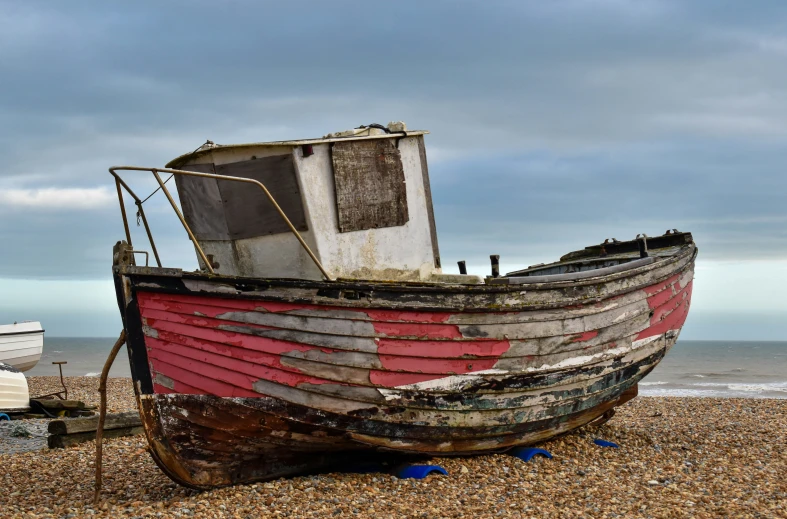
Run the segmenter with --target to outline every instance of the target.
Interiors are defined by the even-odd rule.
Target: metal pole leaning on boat
[[[111,350],[109,355],[102,370],[99,387],[100,401],[99,418],[96,435],[95,485],[94,502],[97,506],[99,502],[102,482],[102,444],[104,423],[106,416],[106,385],[109,372],[112,365],[121,347],[126,341],[126,332],[123,328],[117,341]]]
[[[121,181],[115,173],[110,170],[115,178],[119,202],[125,231],[128,245],[133,248],[133,245],[131,240],[130,231],[127,219],[124,202],[121,189]]]
[[[142,206],[142,202],[137,201],[138,211],[144,224],[147,235],[154,255],[158,266],[160,269],[162,266],[149,226]]]

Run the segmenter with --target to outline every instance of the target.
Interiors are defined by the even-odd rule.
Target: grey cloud
[[[787,79],[781,35],[787,19],[787,8],[779,1],[744,6],[735,2],[491,2],[305,3],[207,2],[108,4],[16,4],[0,13],[1,83],[0,188],[112,186],[105,168],[115,164],[159,165],[209,139],[226,143],[315,136],[364,123],[401,119],[433,131],[428,142],[441,247],[446,264],[463,258],[482,267],[489,253],[500,253],[513,267],[547,260],[613,235],[620,239],[677,227],[695,231],[705,258],[760,257],[785,254],[782,166],[787,129]],[[0,277],[106,277],[110,247],[123,233],[116,207],[58,215],[0,207],[0,241],[15,244],[0,268]],[[160,240],[171,244],[162,256],[191,266],[193,253],[159,197],[151,201],[151,214],[168,220],[152,221]],[[152,180],[138,178],[139,192],[153,191]]]

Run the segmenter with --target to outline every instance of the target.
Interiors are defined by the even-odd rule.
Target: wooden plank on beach
[[[55,420],[51,421],[48,426],[48,433],[55,435],[68,435],[87,432],[95,433],[98,425],[98,416],[85,417],[69,419]],[[138,427],[142,425],[137,411],[130,412],[107,414],[104,426],[105,431],[127,428]]]
[[[96,436],[95,431],[91,431],[62,435],[58,434],[49,436],[47,441],[49,449],[58,448],[63,448],[82,443],[95,440]],[[114,438],[142,434],[144,431],[140,425],[135,427],[128,427],[105,430],[103,434],[103,438]]]
[[[50,410],[64,410],[62,409],[70,410],[87,409],[86,403],[75,400],[63,400],[51,398],[52,399],[30,399],[43,408]]]

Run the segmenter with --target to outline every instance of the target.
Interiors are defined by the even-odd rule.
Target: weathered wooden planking
[[[47,398],[39,399],[35,398],[30,400],[42,408],[52,411],[68,410],[71,411],[91,409],[95,409],[95,407],[89,407],[84,402],[75,400],[63,400],[55,398]]]
[[[336,307],[336,311],[351,308],[373,308],[412,312],[428,311],[435,312],[492,313],[518,311],[540,311],[571,308],[598,304],[666,280],[674,275],[691,279],[697,250],[693,245],[684,249],[671,258],[647,266],[634,273],[616,273],[599,280],[588,280],[530,285],[526,290],[514,285],[461,285],[439,284],[383,283],[369,281],[335,281],[330,283],[304,280],[235,278],[226,276],[216,280],[206,281],[203,275],[180,271],[174,275],[154,273],[139,267],[122,267],[117,270],[119,274],[127,275],[133,286],[145,291],[189,294],[202,293],[230,299],[288,303],[304,303]]]
[[[387,372],[398,377],[385,387],[377,378],[387,373],[380,371],[373,371],[365,377],[375,376],[376,384],[355,385],[347,380],[351,376],[345,375],[344,380],[332,380],[350,369],[327,369],[321,373],[305,373],[287,372],[253,364],[232,363],[225,359],[211,359],[206,363],[194,358],[165,355],[160,351],[150,352],[157,383],[165,385],[155,391],[165,393],[212,394],[218,396],[252,396],[256,393],[284,395],[294,388],[311,392],[333,394],[338,390],[342,398],[379,404],[379,395],[385,395],[385,399],[410,398],[410,393],[427,392],[435,397],[457,395],[465,391],[506,399],[510,396],[502,393],[519,393],[524,389],[538,390],[595,379],[617,371],[625,363],[642,357],[662,347],[658,341],[633,342],[621,340],[621,346],[609,348],[596,358],[589,358],[579,365],[531,372],[513,369],[494,369],[455,375],[423,376],[415,379],[408,385],[395,387],[394,384],[407,381],[408,377]],[[356,370],[358,381],[363,381],[364,374]],[[210,376],[199,375],[199,371],[210,372]]]
[[[629,240],[627,241],[610,242],[598,245],[588,246],[583,250],[570,252],[560,258],[560,262],[572,261],[580,259],[598,257],[602,255],[602,248],[607,255],[614,255],[631,252],[638,252],[639,248],[637,240]],[[661,249],[673,247],[681,247],[693,243],[693,238],[691,233],[687,232],[672,232],[661,236],[649,237],[647,240],[649,248],[656,249]],[[524,272],[528,269],[508,273],[507,275],[517,275]]]
[[[174,175],[184,217],[197,240],[224,241],[231,239],[224,212],[224,206],[216,179],[179,175]],[[182,170],[204,173],[215,173],[213,163],[195,164],[184,166]]]
[[[321,469],[336,461],[346,462],[355,459],[369,459],[377,448],[399,450],[399,456],[416,453],[435,454],[472,454],[539,442],[591,422],[615,406],[627,389],[622,389],[619,395],[591,407],[536,422],[500,426],[498,435],[464,440],[460,438],[447,439],[433,430],[426,429],[426,434],[413,438],[385,436],[389,431],[358,430],[352,423],[364,423],[363,418],[348,419],[334,415],[324,417],[321,421],[300,406],[281,406],[281,412],[290,418],[282,420],[268,410],[279,408],[272,399],[218,399],[214,397],[166,396],[143,396],[141,400],[144,420],[151,437],[152,453],[164,471],[174,480],[182,485],[204,488],[271,479]],[[175,451],[170,447],[176,437],[178,447]],[[307,448],[311,444],[318,446],[317,450]],[[332,441],[326,445],[325,438]]]
[[[629,344],[622,355],[611,354],[593,364],[567,368],[546,373],[497,370],[493,373],[471,373],[449,376],[397,388],[371,388],[325,383],[286,385],[277,378],[258,379],[258,375],[244,376],[243,372],[231,371],[219,366],[213,368],[211,378],[196,376],[192,370],[196,367],[205,370],[206,366],[185,359],[178,368],[157,362],[157,367],[172,377],[157,393],[208,394],[223,397],[249,397],[265,395],[327,411],[370,411],[384,421],[402,421],[447,423],[449,413],[435,415],[435,411],[451,410],[461,412],[515,409],[520,413],[526,409],[549,404],[564,404],[574,399],[603,391],[633,377],[645,375],[642,370],[651,367],[674,342],[674,337],[668,340],[660,339]],[[459,415],[458,420],[470,420],[473,418]],[[438,405],[438,399],[445,399],[445,404]],[[240,387],[244,382],[251,391]],[[183,387],[181,381],[186,381],[188,387]],[[479,419],[492,419],[478,415]]]
[[[635,336],[647,337],[650,318],[646,312],[635,319],[618,323],[591,334],[586,341],[573,340],[569,337],[556,337],[552,340],[524,341],[511,345],[495,342],[488,356],[458,355],[461,350],[475,351],[471,342],[449,343],[445,346],[458,346],[458,350],[448,350],[452,356],[417,357],[387,353],[387,349],[362,352],[343,351],[284,341],[256,342],[251,337],[245,347],[238,336],[226,336],[221,342],[168,331],[160,327],[149,332],[147,340],[152,367],[207,362],[205,366],[193,365],[191,372],[210,372],[213,366],[257,377],[268,377],[280,383],[295,385],[306,383],[323,384],[329,382],[388,386],[489,369],[534,373],[549,370],[565,361],[571,361],[576,367],[603,360],[607,352],[622,354],[621,348],[628,347]],[[655,318],[653,327],[666,325],[668,329],[678,329],[685,318],[685,307],[679,306],[680,312],[665,313]],[[444,343],[425,340],[422,347],[440,349]]]
[[[59,435],[87,432],[96,432],[98,424],[98,416],[60,420],[53,420],[48,423],[48,432],[51,434],[61,434]],[[141,423],[138,412],[132,412],[107,414],[104,425],[104,430],[133,427],[139,427]]]
[[[688,248],[637,272],[607,275],[602,281],[538,284],[521,291],[491,287],[441,287],[422,285],[358,283],[346,285],[288,281],[213,280],[193,275],[196,282],[132,277],[135,297],[128,303],[127,322],[138,322],[139,332],[133,342],[147,345],[138,365],[151,369],[153,395],[144,381],[138,385],[145,426],[158,463],[175,481],[200,488],[279,477],[321,467],[332,455],[345,456],[367,448],[430,454],[474,454],[543,440],[595,420],[620,403],[674,344],[689,307],[695,250]],[[407,354],[414,349],[435,349],[419,358]],[[354,299],[340,298],[344,288],[357,292]],[[482,317],[465,317],[467,308],[474,308]],[[235,322],[236,314],[256,317]],[[338,286],[339,297],[325,295]]]
[[[70,446],[92,441],[96,439],[96,431],[83,432],[72,434],[56,434],[48,436],[47,441],[49,449],[58,448],[65,448]],[[141,426],[117,428],[104,431],[103,436],[104,439],[143,434],[145,429]]]
[[[339,231],[346,232],[404,225],[409,220],[404,173],[399,150],[389,138],[373,141],[355,141],[334,143],[332,152]]]
[[[224,211],[230,236],[232,240],[289,232],[289,228],[268,198],[258,186],[240,182],[219,180],[218,185],[224,207]],[[301,195],[296,176],[292,154],[285,154],[219,165],[215,166],[216,174],[253,179],[261,183],[266,187],[297,230],[302,231],[308,230]]]
[[[596,331],[606,326],[637,317],[679,296],[686,288],[674,288],[660,298],[655,306],[651,304],[663,291],[656,292],[647,299],[642,299],[624,306],[609,309],[597,308],[597,313],[579,317],[557,318],[551,321],[519,322],[507,322],[496,324],[446,324],[440,321],[447,320],[447,315],[440,316],[440,320],[431,320],[428,313],[424,313],[424,322],[372,321],[323,317],[318,310],[307,316],[286,312],[258,311],[236,311],[223,305],[223,299],[205,297],[202,304],[184,301],[155,299],[149,294],[140,292],[139,298],[143,316],[151,327],[156,328],[153,323],[160,323],[166,330],[174,332],[191,329],[196,326],[205,330],[196,330],[203,339],[212,340],[209,334],[222,335],[214,330],[229,331],[242,334],[255,334],[254,329],[266,330],[273,328],[299,333],[325,334],[344,337],[418,340],[521,340],[555,336],[572,335],[570,341],[580,341],[583,333]],[[265,336],[267,331],[258,335]]]
[[[210,293],[226,298],[283,302],[293,302],[332,306],[338,310],[345,308],[377,308],[400,311],[453,311],[466,313],[561,309],[598,303],[662,282],[674,275],[692,274],[696,249],[688,248],[673,258],[652,264],[631,274],[627,272],[612,274],[600,280],[586,280],[530,285],[526,290],[514,285],[425,285],[341,281],[329,283],[294,280],[253,280],[246,278],[224,278],[206,283],[200,275],[184,272],[177,278],[150,275],[135,268],[128,270],[133,283],[141,283],[147,292]]]
[[[278,301],[222,298],[219,303],[210,305],[224,308],[228,311],[236,310],[269,312],[300,316],[381,322],[424,323],[439,323],[463,325],[477,325],[542,322],[575,318],[611,312],[619,308],[641,302],[654,294],[663,290],[677,290],[686,285],[687,280],[693,279],[693,271],[689,270],[674,276],[648,290],[635,290],[615,298],[595,303],[558,309],[496,312],[472,312],[409,311],[372,308],[345,308],[324,305],[283,303]],[[188,305],[205,305],[210,299],[202,295],[190,295],[179,293],[146,292],[143,297],[148,301],[171,305],[171,312],[182,314],[190,313]],[[153,307],[145,307],[151,310],[164,311],[163,306]]]
[[[304,384],[320,385],[328,382],[389,387],[435,379],[445,376],[495,368],[511,373],[549,370],[567,360],[578,366],[604,360],[612,353],[630,344],[633,336],[643,338],[681,328],[688,308],[690,282],[685,290],[675,289],[665,293],[660,284],[645,291],[652,294],[647,300],[636,303],[633,313],[622,307],[607,317],[606,312],[581,318],[585,326],[602,326],[587,333],[555,336],[544,341],[520,341],[506,346],[487,358],[474,358],[470,352],[476,352],[471,341],[449,341],[450,345],[461,348],[451,353],[456,359],[436,356],[421,358],[375,350],[373,342],[362,351],[338,351],[331,342],[349,338],[339,335],[326,336],[326,342],[315,344],[298,343],[304,332],[289,329],[288,334],[272,340],[258,336],[227,335],[228,329],[220,327],[217,333],[215,320],[207,318],[205,306],[194,306],[189,326],[158,317],[145,310],[150,362],[158,375],[190,386],[179,392],[198,393],[205,382],[205,391],[224,396],[253,394],[258,389],[256,379],[274,380],[280,384],[300,387]],[[413,347],[442,348],[442,342],[409,340]],[[204,381],[193,374],[211,372],[219,379]],[[299,317],[295,322],[305,327],[312,318]],[[315,330],[336,333],[341,330],[316,326]],[[158,383],[176,391],[175,383]],[[355,325],[371,326],[371,322],[355,321]],[[271,334],[277,330],[260,329],[261,334]],[[140,292],[139,297],[144,304],[147,295]],[[649,325],[663,330],[648,331]],[[577,326],[572,326],[567,330],[578,331]],[[509,347],[517,350],[508,354]]]

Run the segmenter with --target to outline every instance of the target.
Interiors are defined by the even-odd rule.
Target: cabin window
[[[332,151],[339,232],[347,232],[377,228],[400,226],[406,224],[409,219],[407,203],[405,178],[400,153],[392,139],[375,139],[359,141],[338,142],[333,145]]]
[[[261,189],[252,184],[230,181],[177,175],[176,180],[184,216],[196,238],[202,240],[222,241],[243,239],[288,232],[289,228]],[[291,153],[220,165],[206,164],[196,164],[182,167],[185,170],[254,179],[265,185],[298,231],[308,230]]]

